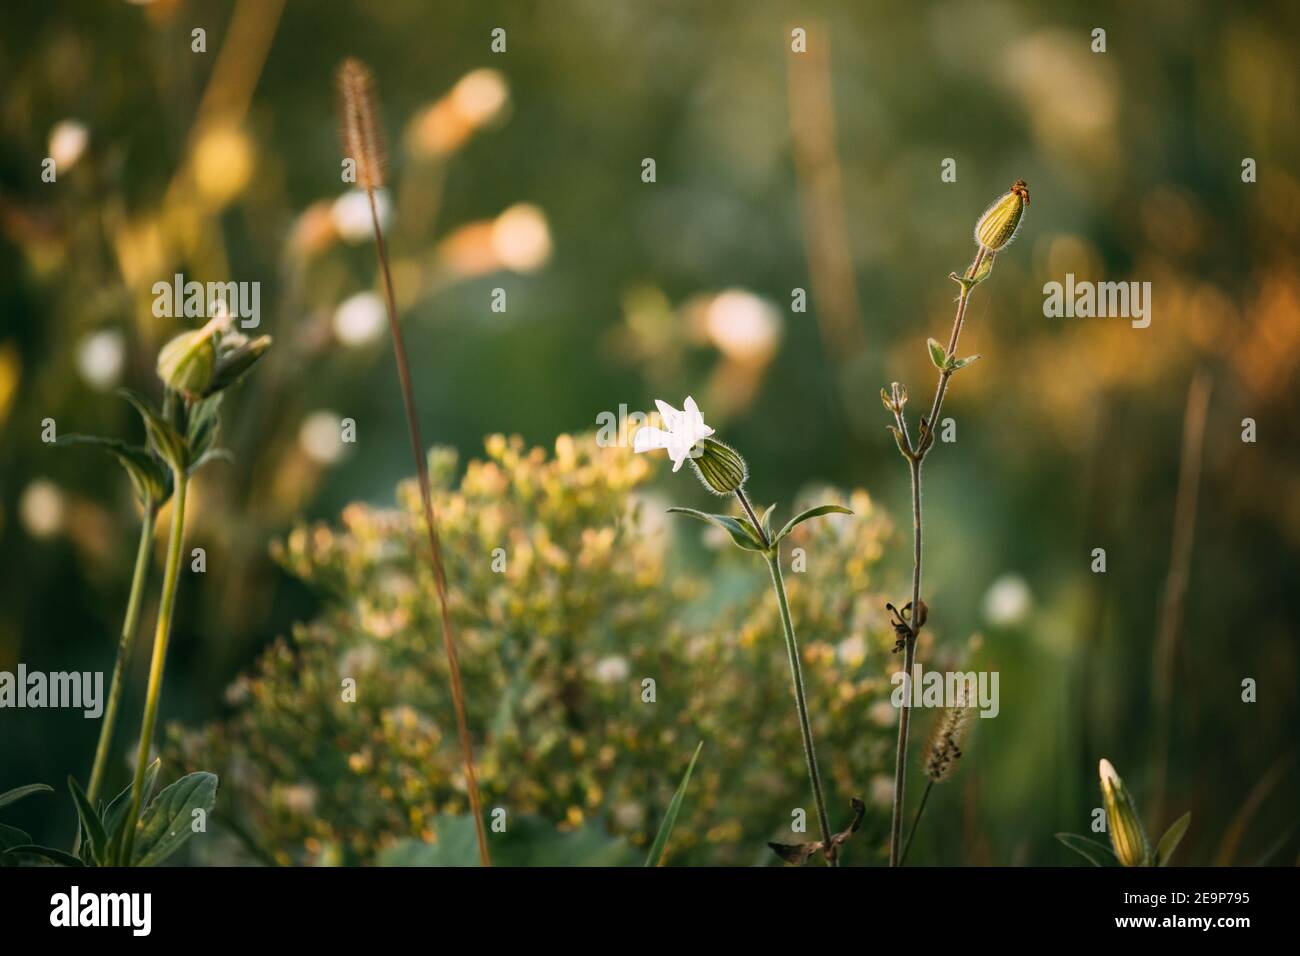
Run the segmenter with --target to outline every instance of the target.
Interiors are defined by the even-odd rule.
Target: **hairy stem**
[[[918,827],[929,796],[934,785],[934,779],[928,781],[911,828],[903,848],[898,865],[902,866],[905,861],[916,833]]]
[[[907,434],[900,408],[896,416],[910,454],[906,455],[910,468],[913,527],[913,564],[910,633],[905,645],[904,678],[904,695],[900,711],[899,728],[896,754],[890,848],[890,866],[899,866],[902,819],[905,801],[905,780],[910,720],[911,688],[917,640],[922,626],[918,613],[921,599],[922,567],[922,513],[921,494],[923,461],[932,445],[934,432],[952,372],[946,368],[941,370],[929,416],[922,419],[920,435],[914,444]],[[946,352],[949,361],[955,355],[968,307],[971,287],[963,285],[958,300],[954,322]],[[981,246],[965,274],[966,278],[973,278],[988,254]]]
[[[188,477],[183,468],[173,468],[174,484],[170,533],[143,717],[132,788],[131,804],[126,818],[125,833],[119,865],[129,866],[143,797],[143,785],[149,759],[162,684],[182,555]]]
[[[830,866],[839,866],[838,852],[831,842],[832,835],[817,761],[797,643],[779,562],[779,555],[770,551],[766,556],[779,608],[792,678],[793,691],[801,730],[804,752],[812,789],[827,861]],[[768,539],[742,492],[738,489],[737,494],[761,539],[766,543]]]
[[[398,318],[387,254],[373,189],[367,189],[369,202],[400,384],[428,534],[431,563],[440,610],[444,648],[447,659],[459,741],[466,775],[466,783],[474,822],[481,866],[487,867],[491,865],[464,699],[464,693],[453,627],[448,608],[447,585],[441,546],[432,500],[426,454],[420,434],[408,361]]]
[[[140,617],[141,601],[149,570],[151,547],[157,509],[149,502],[145,508],[131,586],[108,697],[105,708],[87,792],[88,801],[94,807],[100,791],[111,745],[118,710]]]

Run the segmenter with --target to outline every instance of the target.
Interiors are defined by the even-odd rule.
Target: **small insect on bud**
[[[200,329],[180,334],[166,343],[160,351],[157,362],[157,374],[168,387],[189,397],[201,396],[208,388],[212,380],[216,362],[216,337],[223,321],[215,318]]]
[[[1151,862],[1151,846],[1132,800],[1123,782],[1107,759],[1101,759],[1099,771],[1107,819],[1107,826],[1115,856],[1124,867],[1148,866]]]
[[[1018,178],[1008,192],[995,201],[980,218],[975,229],[975,240],[987,253],[997,253],[1008,245],[1014,238],[1023,218],[1024,210],[1030,203],[1027,184]]]
[[[720,496],[731,494],[742,488],[748,477],[747,464],[738,452],[723,443],[711,438],[705,438],[700,443],[698,454],[693,454],[690,461],[700,479],[707,489]]]

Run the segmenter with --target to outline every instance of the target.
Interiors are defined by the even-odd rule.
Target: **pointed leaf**
[[[962,359],[958,359],[954,358],[947,368],[953,371],[967,367],[982,358],[980,354],[975,354]]]
[[[114,860],[118,858],[123,837],[127,831],[125,825],[131,802],[133,783],[126,786],[109,804],[102,816],[106,833],[110,841],[108,858]],[[160,758],[155,758],[146,770],[142,783],[142,805],[148,805],[153,793],[160,768]]]
[[[141,816],[131,861],[131,866],[150,866],[163,862],[192,836],[192,810],[201,809],[207,814],[214,806],[218,782],[217,775],[202,771],[189,774],[163,789]]]
[[[674,507],[668,509],[668,513],[677,513],[684,514],[709,523],[721,528],[727,532],[737,546],[745,550],[756,551],[762,551],[763,547],[746,524],[733,517],[725,515],[709,514],[693,509]]]
[[[662,866],[666,853],[668,842],[680,811],[692,773],[702,749],[703,740],[698,745],[681,781],[674,795],[644,864],[647,868]]]
[[[208,448],[190,465],[187,474],[193,475],[210,462],[219,460],[229,463],[234,461],[234,454],[225,448]]]
[[[59,865],[70,867],[80,867],[84,864],[76,857],[64,851],[49,847],[31,844],[11,847],[6,853],[13,856],[26,855],[41,857]]]
[[[1058,833],[1054,836],[1065,846],[1082,856],[1095,866],[1100,867],[1116,867],[1120,865],[1110,848],[1096,841],[1080,835],[1069,833]]]
[[[102,823],[76,779],[69,775],[68,784],[80,821],[82,833],[87,836],[90,856],[98,865],[104,865],[106,859],[107,839]]]
[[[71,434],[59,437],[57,445],[86,444],[101,448],[115,457],[128,475],[138,498],[144,507],[164,502],[170,494],[170,475],[157,459],[145,448],[129,445],[119,440],[90,435]]]
[[[27,845],[31,843],[30,835],[18,828],[0,823],[0,854],[16,846]]]
[[[935,367],[942,371],[946,368],[947,358],[947,354],[942,344],[933,338],[928,338],[927,343],[930,356]]]
[[[822,505],[807,510],[790,519],[777,535],[774,541],[779,541],[785,538],[798,524],[816,517],[828,514],[853,514],[852,510],[840,505]]]
[[[1157,866],[1162,867],[1167,866],[1170,858],[1178,846],[1190,825],[1191,815],[1190,810],[1172,824],[1160,839],[1156,849],[1156,856]]]
[[[897,427],[889,424],[887,428],[893,435],[901,454],[910,460],[912,457],[912,452],[908,449],[906,440],[901,430]]]
[[[40,792],[54,792],[54,788],[41,783],[22,786],[0,793],[0,808],[18,801],[29,795]]]
[[[147,400],[139,394],[128,389],[120,389],[119,393],[135,408],[144,423],[151,446],[166,461],[175,468],[183,469],[186,463],[187,451],[185,440],[173,425],[155,412]]]
[[[770,542],[772,539],[771,517],[777,504],[773,502],[764,512],[761,517],[760,522]]]
[[[218,393],[195,403],[190,409],[187,427],[187,437],[190,461],[194,461],[200,458],[211,446],[216,436],[219,426],[219,410],[222,396]]]

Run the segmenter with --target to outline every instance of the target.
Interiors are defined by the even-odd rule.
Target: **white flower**
[[[701,412],[693,398],[689,396],[684,401],[684,410],[680,411],[660,400],[656,400],[656,405],[667,430],[647,425],[637,431],[634,438],[634,451],[638,453],[665,448],[674,464],[673,471],[677,472],[698,442],[714,434],[714,430],[704,423]]]

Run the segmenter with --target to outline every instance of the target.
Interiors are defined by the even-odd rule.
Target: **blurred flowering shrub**
[[[702,559],[695,548],[672,546],[661,503],[646,488],[654,463],[587,438],[559,436],[553,454],[498,435],[486,440],[487,458],[470,462],[457,487],[455,454],[436,448],[430,458],[448,562],[452,607],[461,631],[461,661],[485,802],[507,811],[506,821],[541,818],[560,831],[605,829],[645,852],[697,740],[706,743],[669,851],[671,862],[768,863],[767,839],[788,837],[793,810],[807,807],[806,778],[776,608],[761,577],[728,547]],[[371,862],[404,837],[436,843],[441,815],[465,813],[467,804],[427,563],[421,560],[418,493],[413,480],[400,485],[396,511],[351,504],[338,526],[299,527],[275,550],[278,561],[322,594],[326,610],[272,647],[230,689],[231,716],[197,731],[171,728],[168,748],[183,762],[217,766],[226,782],[222,811],[248,847],[279,863]],[[875,853],[886,826],[887,779],[896,713],[888,701],[893,636],[882,616],[874,571],[891,526],[863,491],[841,499],[857,513],[853,520],[800,526],[785,552],[792,612],[799,625],[814,724],[834,807],[847,813],[850,795],[866,795],[871,809],[858,860]],[[654,680],[654,702],[644,701],[646,678]]]

